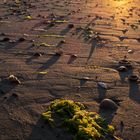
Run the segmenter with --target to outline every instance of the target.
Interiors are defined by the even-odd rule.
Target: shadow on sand
[[[27,65],[28,64],[31,64],[33,60],[39,58],[39,56],[32,56],[26,60]]]
[[[43,121],[41,117],[36,124],[36,125],[32,127],[32,131],[28,139],[26,140],[71,140],[72,138],[72,136],[66,132],[64,130],[53,127],[52,127],[48,124]]]
[[[99,101],[103,100],[106,96],[106,94],[107,90],[105,89],[104,89],[98,85],[98,90],[99,96],[98,97]]]
[[[6,80],[2,80],[0,83],[0,96],[2,96],[9,92],[16,87],[16,85],[11,83],[10,82]]]
[[[134,70],[130,70],[126,72],[119,72],[119,75],[122,83],[124,83],[126,79],[129,75],[132,75],[133,71]]]
[[[137,82],[130,82],[129,85],[129,98],[137,102],[138,103],[140,103],[140,96],[139,83]]]
[[[105,119],[108,124],[112,124],[111,123],[115,115],[117,110],[109,110],[99,109],[99,115],[103,118]]]
[[[5,48],[5,50],[8,50],[13,48],[17,46],[20,42],[18,41],[14,41],[16,42],[8,43],[10,42],[6,43]]]
[[[50,59],[49,57],[49,61],[48,59],[47,62],[37,70],[37,72],[41,72],[49,68],[57,62],[61,56],[57,55],[53,55]],[[37,77],[37,79],[42,79],[43,77],[43,75],[42,74],[38,74]]]
[[[61,35],[63,36],[67,34],[71,29],[72,28],[67,27],[61,31],[60,34]]]

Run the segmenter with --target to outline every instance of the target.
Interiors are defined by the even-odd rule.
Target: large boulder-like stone
[[[119,107],[118,106],[115,102],[110,99],[106,99],[102,100],[100,104],[100,108],[102,109],[115,110]]]

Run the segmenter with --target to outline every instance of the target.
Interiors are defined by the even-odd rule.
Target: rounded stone
[[[70,24],[69,23],[68,28],[73,28],[74,26],[74,24]]]
[[[59,51],[55,53],[55,56],[59,56],[63,55],[63,51]]]
[[[25,41],[25,38],[21,37],[20,39],[19,37],[19,42],[21,42]]]
[[[119,72],[123,72],[127,71],[127,68],[124,66],[120,66],[118,69]]]
[[[110,99],[103,99],[100,104],[100,108],[102,109],[115,110],[119,107],[118,106],[115,102]]]
[[[131,75],[128,77],[129,81],[136,82],[138,81],[139,77],[136,75]]]

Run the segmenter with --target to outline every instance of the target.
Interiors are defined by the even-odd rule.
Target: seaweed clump
[[[73,134],[74,134],[75,140],[99,140],[103,138],[103,139],[109,136],[113,137],[114,129],[114,127],[110,125],[107,124],[104,119],[99,116],[96,112],[89,112],[85,110],[85,106],[82,104],[78,102],[75,102],[71,100],[56,100],[52,102],[48,108],[47,112],[43,113],[42,115],[43,119],[47,121],[50,124],[54,126],[55,126],[57,122],[59,122],[60,126],[65,128],[67,130]]]

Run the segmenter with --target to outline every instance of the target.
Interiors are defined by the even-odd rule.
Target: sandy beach
[[[41,119],[41,114],[45,111],[50,102],[56,99],[69,99],[83,103],[89,111],[96,111],[111,124],[115,127],[115,135],[125,140],[140,140],[140,0],[49,0],[23,0],[19,1],[9,0],[0,0],[0,140],[73,140],[69,134],[58,129],[46,128]],[[100,102],[106,98],[112,99],[118,105],[118,109],[114,111],[104,111],[100,109]],[[13,84],[4,80],[11,75],[16,76],[21,83],[19,84]],[[108,86],[104,88],[99,85],[99,81]],[[129,79],[134,77],[139,79]],[[123,123],[123,129],[121,126]]]

